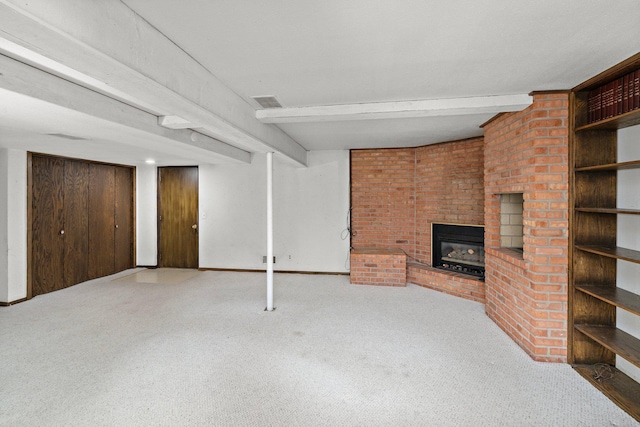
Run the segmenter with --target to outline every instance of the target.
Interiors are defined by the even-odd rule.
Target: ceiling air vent
[[[275,96],[256,96],[251,98],[264,109],[278,108],[282,108],[282,106]]]

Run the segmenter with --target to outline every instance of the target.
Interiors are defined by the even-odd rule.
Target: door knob
[[[115,228],[118,229],[118,225],[116,223]]]
[[[193,224],[191,228],[195,230],[197,229],[197,224]]]
[[[64,235],[65,232],[64,229],[59,232],[61,233],[59,234]]]

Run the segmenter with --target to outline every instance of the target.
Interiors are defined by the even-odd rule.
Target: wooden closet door
[[[88,230],[89,176],[89,165],[85,162],[70,160],[66,160],[64,171],[64,243],[64,286],[67,287],[88,280]]]
[[[90,279],[109,275],[115,273],[114,252],[115,220],[114,216],[115,170],[114,166],[98,164],[89,164],[89,242],[88,251],[89,257],[88,270]]]
[[[115,271],[119,272],[133,267],[133,169],[126,167],[115,167]]]
[[[64,288],[64,243],[65,239],[63,218],[64,212],[64,160],[59,158],[32,156],[32,288],[31,297]]]
[[[158,263],[159,267],[198,268],[198,167],[163,167],[158,169],[158,203],[159,223],[158,244],[159,258]]]

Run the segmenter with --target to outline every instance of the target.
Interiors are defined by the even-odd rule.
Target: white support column
[[[267,304],[266,311],[274,311],[273,302],[273,153],[268,151],[266,164],[267,166],[267,253],[266,258],[267,270]]]

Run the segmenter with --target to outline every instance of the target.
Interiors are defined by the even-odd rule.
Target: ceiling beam
[[[181,117],[174,115],[169,116],[162,116],[158,117],[158,125],[171,129],[184,129],[201,127],[200,125],[196,125],[193,123]]]
[[[46,0],[37,0],[19,3],[6,0],[0,0],[0,38],[6,41],[0,44],[0,49],[7,55],[121,100],[158,116],[178,116],[189,122],[200,124],[198,131],[245,150],[278,153],[298,165],[307,165],[307,151],[276,126],[264,124],[256,120],[254,108],[164,35],[120,1],[108,0],[97,2],[70,2],[54,7]]]
[[[170,129],[159,126],[157,116],[148,113],[38,69],[0,54],[0,88],[36,99],[81,113],[85,115],[154,135],[165,141],[181,144],[187,148],[214,153],[219,160],[243,163],[251,163],[251,153],[204,135],[196,134],[189,130],[178,130]],[[135,144],[136,140],[129,143]]]
[[[495,114],[503,112],[519,111],[532,104],[532,97],[526,93],[516,95],[506,95],[475,97],[388,102],[336,105],[290,108],[276,108],[256,110],[256,118],[264,123],[288,123],[363,120],[412,118],[484,114]]]

